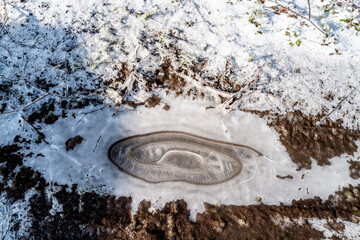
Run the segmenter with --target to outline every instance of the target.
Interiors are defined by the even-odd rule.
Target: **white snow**
[[[50,144],[33,145],[34,156],[41,152],[45,157],[28,159],[25,164],[34,167],[42,173],[46,179],[63,184],[69,184],[77,183],[81,189],[89,190],[94,189],[101,193],[105,192],[119,196],[131,196],[133,200],[132,210],[136,211],[139,202],[145,199],[151,201],[155,208],[162,208],[167,201],[185,198],[194,219],[196,213],[204,210],[203,202],[242,205],[257,204],[259,200],[267,204],[291,203],[292,199],[309,198],[316,196],[325,199],[340,188],[359,182],[349,177],[347,160],[349,156],[345,154],[330,160],[333,165],[323,167],[313,164],[311,170],[296,171],[296,166],[291,160],[285,149],[279,141],[279,136],[274,129],[267,126],[266,121],[253,114],[236,111],[224,119],[220,117],[219,109],[205,109],[211,102],[175,98],[163,96],[163,101],[172,104],[170,110],[165,112],[160,105],[154,108],[138,107],[136,111],[130,110],[121,111],[114,115],[114,110],[108,108],[88,114],[84,117],[80,114],[74,118],[59,119],[55,124],[44,126],[42,130]],[[165,130],[186,132],[213,139],[250,146],[267,156],[258,159],[256,175],[248,180],[240,176],[221,184],[206,186],[201,186],[179,182],[171,182],[152,184],[133,177],[119,170],[108,158],[108,149],[114,142],[123,138],[135,135]],[[83,142],[70,151],[65,151],[65,141],[77,135],[84,137]],[[295,179],[278,179],[276,175],[285,176],[289,174]],[[356,152],[354,157],[360,156],[360,152]],[[87,108],[82,111],[87,112]]]
[[[25,200],[19,200],[13,203],[9,202],[3,194],[0,197],[0,238],[5,240],[10,239],[15,239],[21,237],[25,237],[28,230],[31,225],[31,220],[29,216],[29,212],[30,208],[28,201],[30,194],[26,194]],[[14,231],[14,226],[18,225],[17,231]]]
[[[343,119],[345,127],[359,129],[359,112],[360,38],[356,23],[360,21],[359,10],[352,8],[350,1],[311,1],[311,19],[314,24],[332,35],[327,37],[307,20],[308,14],[307,0],[277,1],[282,5],[305,17],[296,19],[284,13],[277,15],[272,8],[276,3],[266,0],[265,4],[250,0],[228,1],[196,0],[165,1],[155,0],[139,1],[91,0],[61,1],[51,0],[44,2],[36,0],[22,2],[6,0],[7,20],[3,1],[0,6],[0,31],[4,23],[8,34],[0,33],[0,82],[11,86],[11,92],[1,95],[0,101],[8,103],[4,113],[0,115],[0,144],[9,144],[16,134],[37,136],[35,131],[21,118],[50,98],[63,99],[79,99],[85,97],[79,86],[94,90],[101,81],[113,79],[118,73],[116,67],[125,61],[134,72],[127,85],[136,78],[142,87],[143,81],[138,72],[156,70],[165,58],[170,59],[176,67],[190,67],[201,59],[207,59],[198,81],[186,77],[187,89],[196,88],[207,93],[204,99],[188,97],[176,97],[159,90],[148,93],[144,88],[129,93],[132,99],[142,101],[154,93],[162,97],[161,105],[150,109],[142,106],[134,109],[125,106],[120,109],[98,106],[73,111],[64,119],[60,119],[53,125],[40,124],[49,144],[32,144],[30,150],[36,155],[41,152],[45,157],[27,158],[25,164],[39,170],[47,180],[65,184],[78,183],[81,190],[115,194],[119,196],[132,196],[134,212],[142,199],[150,200],[155,208],[161,208],[166,201],[185,198],[194,220],[196,213],[204,210],[203,202],[244,205],[258,203],[260,199],[267,204],[290,203],[294,199],[318,196],[324,199],[342,187],[360,182],[349,177],[348,159],[356,159],[360,154],[359,150],[353,157],[345,154],[330,160],[332,165],[323,167],[313,164],[311,170],[297,171],[274,129],[268,127],[265,120],[251,114],[238,111],[228,112],[220,101],[218,91],[204,86],[200,80],[210,76],[222,75],[229,60],[234,68],[233,78],[237,84],[257,84],[257,89],[245,88],[241,98],[234,107],[249,110],[271,110],[278,113],[299,110],[307,114],[329,113],[331,120]],[[200,186],[184,183],[168,183],[150,184],[121,172],[107,158],[107,150],[113,142],[128,136],[166,130],[182,131],[213,139],[247,145],[261,152],[266,156],[258,160],[256,175],[248,181],[236,178],[222,184],[209,186]],[[85,140],[73,150],[66,152],[64,142],[77,135],[81,135]],[[106,88],[106,100],[111,103],[118,101],[122,97],[116,91]],[[55,85],[48,90],[38,83],[39,79]],[[180,60],[173,54],[174,44],[181,52]],[[295,178],[280,180],[276,175],[284,176],[289,174]],[[162,109],[165,102],[171,106],[169,112]],[[53,208],[54,212],[60,210],[59,206]],[[208,105],[216,107],[207,110]],[[240,96],[236,93],[227,96]],[[92,96],[99,97],[95,91]],[[5,226],[6,219],[0,225]]]
[[[344,230],[342,231],[335,231],[326,226],[328,223],[328,221],[333,224],[334,220],[326,220],[314,219],[310,219],[309,221],[312,225],[312,227],[320,231],[323,231],[324,235],[327,239],[331,239],[333,237],[343,238],[352,239],[356,239],[360,238],[360,224],[346,221],[339,220],[341,219],[336,219],[336,222],[344,224]]]

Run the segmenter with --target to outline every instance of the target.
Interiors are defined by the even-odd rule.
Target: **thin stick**
[[[65,97],[68,97],[68,87],[67,78],[66,76],[64,80],[63,77],[64,73],[63,75],[59,75],[57,71],[56,72],[56,68],[60,66],[60,65],[61,64],[57,65],[52,68],[56,75],[62,79],[65,85]]]
[[[32,124],[23,116],[21,114],[22,119],[28,123],[36,132],[41,140],[43,140],[45,143],[50,145],[45,139],[45,135],[41,132]]]
[[[194,6],[204,22],[208,24],[209,26],[208,28],[211,33],[214,33],[211,28],[211,23],[205,19],[204,15],[200,12],[199,6],[196,4],[194,0],[191,0],[191,2]]]
[[[93,150],[94,153],[95,151],[98,146],[98,144],[101,138],[101,135],[100,135],[96,143],[96,145],[94,149]]]
[[[258,67],[258,72],[255,79],[252,84],[250,83],[246,89],[239,91],[239,94],[235,99],[228,110],[223,117],[224,119],[228,117],[230,113],[231,113],[241,100],[242,100],[246,97],[252,95],[255,91],[255,89],[254,89],[257,83],[261,76],[263,67],[265,66],[265,62],[264,64]],[[230,101],[234,100],[234,98],[231,98],[223,104],[221,108],[224,108],[226,105],[229,106]],[[251,93],[247,91],[252,89]]]
[[[26,110],[28,108],[35,103],[39,101],[47,96],[49,96],[49,94],[44,94],[44,95],[37,98],[33,101],[21,108],[6,112],[0,114],[1,115],[5,115],[13,113],[20,111]]]
[[[256,77],[253,83],[251,88],[254,89],[257,83],[261,76],[263,67],[265,66],[265,62],[262,66],[258,67],[258,72]]]
[[[312,24],[313,26],[327,37],[329,35],[321,29],[312,21],[306,17],[305,17],[298,13],[293,10],[289,9],[291,8],[286,7],[283,5],[279,3],[275,0],[276,1],[272,0],[268,0],[268,1],[276,4],[282,8],[285,8],[297,16],[302,18],[306,20]]]
[[[222,96],[223,97],[231,97],[235,94],[227,92],[220,89],[214,88],[211,85],[208,81],[202,78],[196,74],[195,77],[196,77],[195,80],[189,76],[186,75],[181,73],[175,72],[174,73],[185,80],[187,80],[187,82],[198,87],[203,88],[210,91]],[[203,84],[205,85],[202,85]]]
[[[191,1],[195,7],[197,11],[203,20],[204,22],[208,23],[204,16],[203,15],[200,11],[199,6],[194,2],[196,1],[192,0]]]
[[[78,99],[89,98],[93,96],[94,96],[94,95],[82,96],[83,95],[79,96],[63,96],[58,94],[52,93],[49,92],[36,85],[28,80],[24,78],[23,78],[19,80],[23,80],[30,85],[36,89],[43,92],[55,97],[63,99]]]
[[[309,14],[309,22],[311,19],[311,13],[310,0],[307,0],[308,4]]]
[[[43,140],[45,143],[51,145],[45,140],[45,136],[42,132],[41,133],[37,127],[36,127],[31,123],[23,116],[20,113],[21,118],[31,126],[36,132],[41,140]],[[11,106],[9,107],[15,110],[15,108],[14,108]]]
[[[82,113],[84,114],[81,118],[75,125],[77,125],[83,120],[86,115],[94,112],[99,111],[105,108],[107,106],[104,106],[98,109],[95,109],[88,112]]]
[[[316,127],[320,126],[335,110],[337,110],[344,101],[349,98],[350,95],[355,92],[356,89],[353,89],[353,90],[340,100],[338,104],[325,116],[322,119],[317,125]]]
[[[7,22],[9,18],[8,19],[8,15],[6,5],[6,0],[3,0],[4,10],[4,14],[5,16],[3,21],[3,25],[0,31],[0,34],[2,34],[2,33],[5,28]]]

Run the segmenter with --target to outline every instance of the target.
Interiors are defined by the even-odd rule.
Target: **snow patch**
[[[346,155],[332,159],[332,165],[324,167],[314,165],[311,170],[301,171],[296,171],[296,166],[291,160],[284,147],[279,140],[279,136],[275,130],[267,125],[266,121],[253,114],[238,111],[231,114],[226,118],[222,118],[218,108],[206,109],[211,102],[206,101],[175,98],[162,96],[162,102],[168,102],[172,106],[167,112],[159,106],[152,108],[139,107],[135,110],[129,110],[126,106],[119,112],[107,108],[84,115],[80,114],[74,118],[59,119],[55,124],[46,126],[42,129],[50,145],[33,145],[31,150],[44,154],[45,158],[31,158],[25,164],[32,166],[41,172],[48,181],[55,181],[60,184],[79,184],[79,189],[90,190],[97,190],[102,193],[108,193],[120,196],[132,196],[132,208],[135,212],[139,203],[143,199],[150,200],[155,208],[162,208],[166,202],[178,199],[185,199],[194,219],[196,213],[204,210],[203,202],[226,204],[246,205],[259,203],[259,198],[265,204],[290,204],[293,199],[308,198],[319,196],[324,199],[341,187],[356,183],[356,181],[343,173],[348,172],[348,164],[346,160]],[[195,185],[183,182],[165,182],[154,184],[149,183],[120,171],[108,158],[108,150],[113,143],[120,139],[136,135],[151,133],[155,131],[178,131],[190,133],[219,141],[224,141],[248,146],[259,151],[267,157],[258,158],[255,176],[248,181],[243,181],[240,177],[236,177],[226,182],[220,184],[200,187]],[[65,151],[65,141],[77,135],[84,137],[83,142],[70,151]],[[295,178],[280,180],[276,175],[289,175]]]

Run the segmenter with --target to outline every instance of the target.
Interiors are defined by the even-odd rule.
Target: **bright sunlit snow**
[[[144,199],[151,201],[153,208],[162,208],[167,201],[185,199],[194,221],[196,213],[204,211],[204,202],[236,205],[289,203],[294,200],[318,196],[324,200],[342,187],[360,182],[349,176],[348,154],[330,159],[331,166],[312,165],[312,169],[297,171],[275,129],[268,126],[266,120],[257,115],[238,110],[270,111],[283,114],[299,110],[305,114],[323,114],[328,120],[342,120],[342,126],[358,130],[360,122],[360,85],[360,22],[359,10],[351,5],[354,1],[310,1],[311,12],[306,0],[284,1],[269,1],[239,0],[235,1],[189,0],[171,0],[123,1],[107,0],[45,1],[32,0],[28,1],[6,1],[6,16],[4,1],[0,6],[0,83],[2,83],[0,103],[0,145],[10,144],[16,134],[34,138],[38,133],[24,119],[50,99],[75,101],[74,107],[65,118],[60,117],[54,124],[34,123],[46,137],[47,143],[30,143],[30,149],[21,150],[37,157],[26,157],[24,164],[41,172],[47,181],[62,184],[78,184],[81,191],[92,191],[132,197],[132,212],[136,211],[139,203]],[[172,89],[150,88],[146,80],[167,61],[176,70],[174,74],[184,80],[180,94]],[[139,106],[132,108],[121,104],[123,100],[142,102],[154,95],[161,97],[160,104],[154,107]],[[26,210],[26,202],[10,204],[0,201],[0,212]],[[76,108],[81,99],[104,99],[106,104]],[[72,150],[66,152],[65,141],[78,135],[84,140]],[[215,87],[219,78],[232,82],[226,90]],[[123,82],[116,81],[120,76],[121,66],[127,66],[128,74]],[[1,229],[7,228],[9,221],[2,212]],[[293,179],[281,179],[276,176],[292,175]],[[352,158],[360,160],[359,149]],[[139,140],[144,133],[152,137]],[[55,114],[62,115],[61,110],[55,110]],[[1,34],[6,26],[8,34]],[[165,111],[164,104],[171,108]]]

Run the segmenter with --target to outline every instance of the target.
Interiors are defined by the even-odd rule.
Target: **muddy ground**
[[[330,196],[325,202],[318,198],[294,200],[291,205],[268,205],[262,204],[246,206],[218,206],[206,204],[206,210],[202,213],[197,215],[195,223],[189,220],[190,213],[184,200],[166,203],[164,209],[149,212],[150,202],[143,201],[135,215],[131,216],[131,197],[117,197],[109,195],[100,195],[94,192],[79,194],[76,185],[70,186],[65,186],[47,182],[40,173],[28,167],[23,166],[23,160],[29,157],[35,157],[30,154],[25,156],[18,151],[27,147],[32,142],[46,141],[46,136],[41,133],[41,129],[36,129],[37,135],[30,139],[25,139],[20,136],[16,136],[11,144],[0,146],[0,170],[3,180],[0,185],[0,192],[5,195],[10,202],[14,202],[25,197],[25,193],[32,188],[36,190],[30,199],[32,223],[32,227],[28,230],[28,234],[35,239],[319,239],[324,237],[323,232],[313,229],[308,220],[313,218],[327,220],[326,228],[340,233],[344,231],[344,224],[336,221],[339,219],[356,223],[360,222],[360,185],[346,187]],[[307,116],[299,112],[290,113],[285,116],[273,114],[267,112],[255,113],[268,119],[269,125],[275,128],[281,135],[280,139],[300,171],[301,168],[310,169],[312,164],[311,158],[315,159],[316,163],[320,165],[331,164],[327,159],[346,153],[351,154],[358,149],[353,141],[360,138],[359,131],[342,128],[340,122],[332,122],[319,116]],[[40,110],[34,112],[25,119],[29,123],[42,122],[46,124],[53,124],[58,118],[67,116],[67,110],[74,107],[71,102],[65,102],[47,101]],[[63,211],[54,215],[49,214],[52,204],[51,200],[47,198],[45,190],[49,185],[57,186],[62,189],[54,195],[63,207]],[[358,179],[360,175],[360,169],[359,162],[349,160],[349,174],[353,179]],[[16,232],[19,225],[16,216],[12,216],[11,230]],[[68,140],[69,150],[77,144],[81,144],[80,138]],[[151,107],[160,101],[156,97],[152,97],[145,104]],[[55,115],[53,110],[57,107],[62,108],[62,116]],[[83,102],[81,106],[95,103]],[[277,176],[281,178],[291,178],[291,176]],[[320,121],[321,125],[315,125]]]

